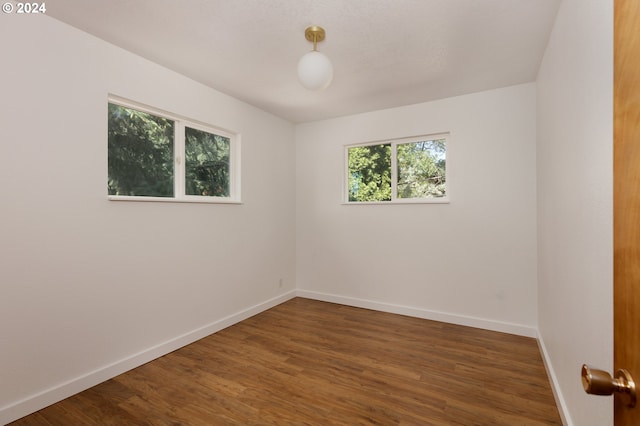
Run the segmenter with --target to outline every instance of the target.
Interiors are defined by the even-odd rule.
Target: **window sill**
[[[154,197],[144,196],[108,196],[108,201],[121,201],[152,202],[179,203],[191,203],[214,204],[237,204],[235,205],[243,204],[242,201],[224,198],[206,198],[202,197],[184,198]]]
[[[409,204],[450,204],[449,198],[436,198],[432,199],[405,199],[389,201],[358,202],[342,202],[342,205],[386,205]]]

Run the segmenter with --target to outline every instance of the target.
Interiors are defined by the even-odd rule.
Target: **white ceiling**
[[[207,85],[293,122],[310,121],[416,103],[534,81],[561,0],[106,0],[48,0],[46,14]],[[298,83],[296,73],[297,61],[313,47],[304,37],[304,31],[310,24],[325,27],[327,38],[317,46],[334,64],[334,81],[330,87],[320,92],[307,91]]]

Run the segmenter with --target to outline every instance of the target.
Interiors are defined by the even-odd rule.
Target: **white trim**
[[[108,201],[123,201],[128,202],[132,201],[155,202],[184,203],[193,203],[216,204],[243,204],[242,201],[231,199],[224,197],[208,197],[192,196],[192,198],[188,196],[184,198],[159,197],[145,196],[120,196],[108,195]]]
[[[552,391],[562,422],[564,426],[571,426],[573,425],[566,402],[561,391],[557,377],[552,366],[551,360],[547,351],[543,338],[539,335],[537,340],[547,374],[549,378]]]
[[[295,290],[286,293],[245,309],[169,340],[100,368],[18,401],[0,408],[0,424],[6,424],[39,410],[139,366],[244,320],[289,300],[296,296]]]
[[[242,135],[239,133],[235,133],[230,147],[230,169],[229,173],[230,183],[230,194],[233,198],[233,202],[241,202],[241,149]]]
[[[397,199],[390,201],[372,201],[364,202],[348,201],[340,203],[343,205],[387,205],[394,204],[392,205],[401,204],[450,204],[451,202],[448,197],[440,197],[438,198],[425,198],[403,199]]]
[[[391,186],[391,202],[395,202],[399,199],[397,197],[398,193],[397,191],[398,189],[397,181],[398,179],[398,157],[397,153],[398,147],[398,141],[391,141],[391,168],[390,172]]]
[[[462,315],[451,314],[442,312],[407,306],[356,298],[318,292],[298,289],[295,294],[300,297],[352,306],[425,319],[472,327],[488,330],[535,338],[537,337],[537,329],[529,326]]]
[[[185,139],[186,124],[181,120],[176,120],[174,123],[174,151],[173,155],[174,161],[174,171],[173,175],[174,181],[174,191],[172,199],[179,200],[184,199],[185,194],[186,176],[186,154]]]

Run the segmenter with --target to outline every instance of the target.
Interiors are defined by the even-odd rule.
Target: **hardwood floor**
[[[260,424],[297,425],[557,425],[561,422],[535,339],[304,299],[296,298],[242,322],[17,421],[10,425],[256,425]]]

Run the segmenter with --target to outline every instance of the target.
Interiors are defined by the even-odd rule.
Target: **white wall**
[[[296,130],[297,200],[297,281],[300,294],[312,297],[528,335],[536,334],[536,224],[535,151],[536,115],[535,84],[526,84],[432,102],[299,125]],[[451,204],[387,205],[342,205],[344,156],[343,145],[440,132],[451,132],[447,150],[447,163]]]
[[[570,424],[604,426],[612,423],[612,398],[588,396],[583,392],[579,375],[581,364],[585,363],[611,371],[613,367],[612,277],[612,140],[613,2],[609,0],[564,0],[561,4],[554,29],[538,77],[538,165],[539,325],[540,336],[547,353],[547,360],[554,373]]]
[[[228,323],[230,316],[251,312],[271,300],[283,300],[295,287],[294,125],[224,95],[45,16],[1,16],[0,39],[5,41],[1,50],[0,139],[0,194],[2,198],[0,237],[0,424],[19,416],[115,372],[122,366],[136,364]],[[112,93],[242,134],[243,205],[113,202],[107,201],[107,93]]]
[[[108,376],[289,296],[297,286],[301,295],[528,335],[539,326],[543,347],[570,424],[603,425],[611,423],[611,401],[584,395],[578,376],[581,362],[612,368],[611,258],[612,6],[610,1],[563,0],[537,84],[528,84],[426,103],[312,123],[295,126],[44,16],[3,17],[0,33],[3,40],[0,109],[0,192],[3,198],[0,223],[0,424]],[[109,202],[106,198],[106,104],[108,92],[242,133],[243,205],[224,205]],[[343,145],[352,143],[451,131],[448,153],[451,204],[366,206],[342,205]]]

